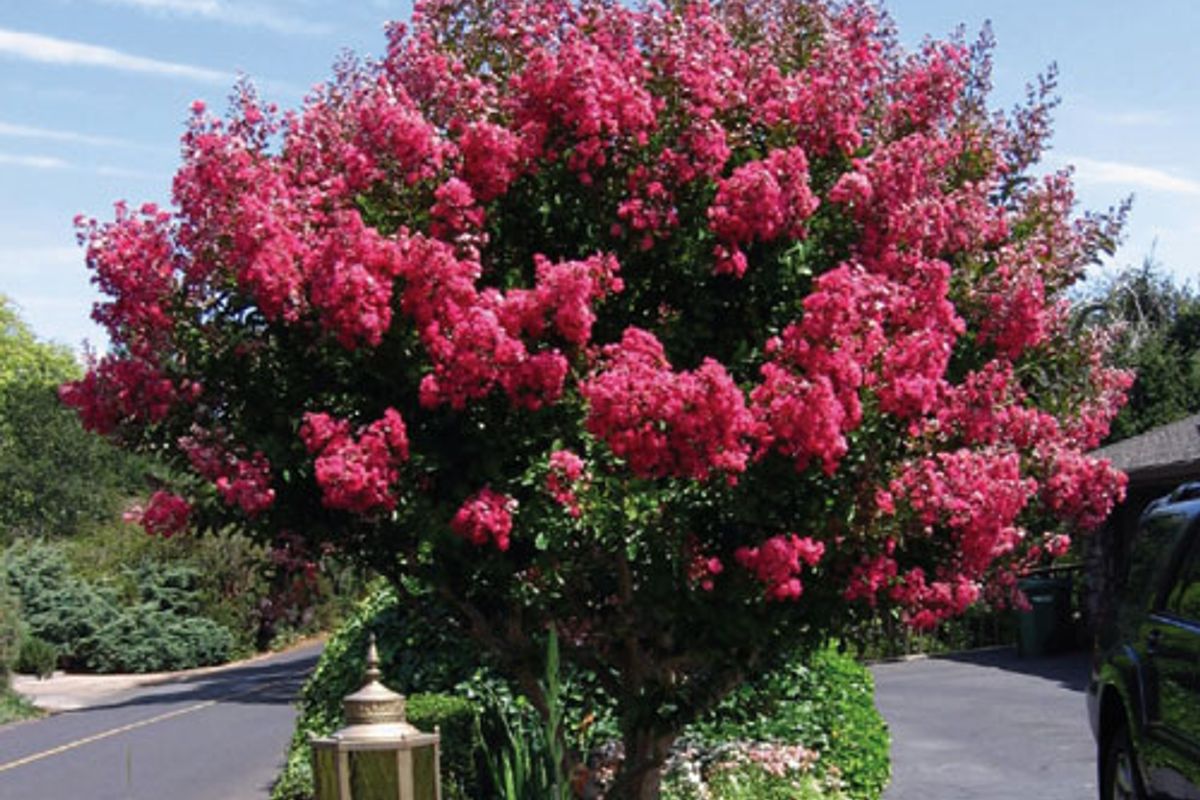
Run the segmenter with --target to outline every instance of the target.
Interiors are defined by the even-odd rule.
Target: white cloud
[[[1084,157],[1064,157],[1061,161],[1074,165],[1078,182],[1085,183],[1119,185],[1131,189],[1141,189],[1180,194],[1200,194],[1200,182],[1176,175],[1157,168],[1121,162],[1092,159]]]
[[[100,176],[162,181],[170,182],[172,176],[167,173],[159,173],[113,166],[103,165],[95,168],[95,173]]]
[[[266,6],[247,3],[241,0],[235,3],[222,0],[100,0],[106,4],[130,7],[153,13],[208,20],[240,26],[263,28],[277,33],[313,35],[329,33],[329,26],[304,20]]]
[[[195,66],[137,56],[106,47],[7,29],[0,28],[0,53],[28,61],[52,64],[99,67],[123,71],[177,78],[212,84],[228,85],[236,78],[232,74]]]
[[[0,167],[5,165],[44,170],[69,170],[86,172],[98,176],[161,181],[168,182],[171,178],[171,174],[107,165],[84,165],[74,164],[58,157],[48,156],[7,153],[0,151]]]
[[[8,247],[0,247],[0,269],[7,274],[11,270],[37,270],[43,272],[47,269],[67,267],[77,267],[83,264],[83,251],[79,246],[57,245],[41,245],[42,246]]]
[[[27,138],[99,146],[142,147],[130,141],[115,138],[91,135],[72,131],[57,130],[11,123],[0,121],[0,137]]]
[[[1124,111],[1099,111],[1093,112],[1097,121],[1106,124],[1123,127],[1162,127],[1171,124],[1171,116],[1164,112],[1151,110],[1126,110]]]
[[[34,155],[16,154],[0,152],[0,165],[8,165],[25,167],[37,169],[62,169],[70,166],[67,162],[57,157]]]

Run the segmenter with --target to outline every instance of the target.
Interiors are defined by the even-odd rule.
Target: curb
[[[37,708],[52,713],[81,710],[101,703],[114,694],[134,689],[182,682],[252,665],[285,654],[326,641],[327,635],[322,634],[295,642],[281,650],[257,654],[246,659],[215,665],[171,672],[106,674],[72,673],[56,672],[49,678],[43,680],[30,676],[14,676],[11,685],[12,690],[24,697]]]

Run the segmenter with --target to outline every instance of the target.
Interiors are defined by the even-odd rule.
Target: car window
[[[1188,516],[1177,509],[1169,510],[1161,509],[1143,518],[1138,535],[1134,543],[1121,593],[1124,601],[1122,611],[1136,614],[1144,612],[1157,598],[1153,596],[1155,589],[1162,586],[1162,577],[1187,527]]]
[[[1187,620],[1200,623],[1200,541],[1194,538],[1178,568],[1166,596],[1165,608],[1169,613]]]

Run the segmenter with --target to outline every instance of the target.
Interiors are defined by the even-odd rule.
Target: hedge
[[[300,693],[300,713],[284,770],[274,788],[272,800],[299,800],[313,796],[309,737],[329,735],[343,724],[342,699],[362,684],[369,633],[376,633],[384,684],[406,695],[408,720],[423,731],[441,730],[443,796],[448,800],[477,797],[479,792],[476,758],[479,748],[476,707],[465,698],[444,694],[477,670],[477,653],[466,641],[453,635],[453,629],[436,603],[422,597],[402,605],[394,589],[382,585],[373,590],[327,644],[314,672]]]

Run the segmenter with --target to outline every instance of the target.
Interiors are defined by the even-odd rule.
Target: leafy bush
[[[63,665],[69,668],[86,667],[90,656],[89,646],[98,632],[115,621],[121,612],[112,591],[83,580],[74,575],[62,545],[25,541],[14,545],[5,555],[7,584],[19,596],[25,626],[31,634],[59,648]]]
[[[18,599],[8,587],[6,580],[0,579],[0,689],[6,687],[9,674],[17,663],[21,642],[21,631],[20,612]]]
[[[275,787],[273,800],[298,800],[312,795],[309,737],[328,735],[343,724],[342,699],[362,684],[369,633],[376,633],[384,682],[391,688],[408,696],[408,720],[425,731],[441,726],[443,795],[448,799],[479,797],[479,770],[475,760],[479,745],[476,705],[461,696],[416,694],[414,690],[448,692],[478,671],[478,653],[455,630],[438,604],[421,595],[401,603],[394,588],[379,586],[364,599],[327,644],[315,671],[301,692],[299,717],[284,770]]]
[[[477,767],[475,755],[480,746],[478,723],[478,710],[472,702],[462,697],[444,694],[415,694],[407,698],[407,716],[410,723],[423,731],[432,732],[435,728],[441,731],[441,761],[444,785],[443,792],[448,799],[471,797],[477,785]]]
[[[199,614],[201,596],[198,590],[199,572],[187,564],[147,561],[126,570],[127,577],[137,587],[138,596],[135,603],[123,607],[118,615],[94,634],[87,643],[89,669],[99,672],[146,672],[183,669],[220,663],[229,660],[233,647],[233,636],[227,628]]]
[[[102,673],[129,672],[140,673],[184,669],[222,663],[228,660],[234,639],[227,629],[211,620],[201,617],[185,617],[144,606],[126,609],[87,642],[89,653],[87,668]]]
[[[19,653],[16,663],[16,673],[35,675],[40,678],[49,677],[55,670],[59,657],[58,648],[42,639],[32,635],[27,634],[21,638]]]
[[[802,745],[820,754],[814,766],[818,776],[828,776],[835,770],[847,796],[856,800],[874,800],[880,796],[890,776],[888,728],[874,705],[874,682],[868,670],[850,657],[826,648],[807,658],[794,658],[784,666],[738,689],[701,722],[689,729],[688,738],[711,743],[735,741],[774,742]]]
[[[20,720],[41,716],[42,712],[34,706],[28,700],[5,685],[0,687],[0,725]]]
[[[76,417],[57,400],[56,385],[80,374],[80,368],[69,347],[38,340],[7,299],[0,295],[0,545],[20,535],[53,536],[73,535],[88,528],[95,520],[110,517],[140,479],[147,461],[119,450],[95,434],[84,430]]]
[[[126,572],[126,580],[137,589],[136,597],[123,597],[120,589],[93,583],[75,575],[62,545],[26,541],[15,546],[6,554],[8,584],[21,599],[25,624],[30,634],[56,647],[65,666],[100,672],[130,671],[140,672],[187,668],[223,662],[230,657],[234,640],[227,628],[196,613],[199,606],[197,584],[199,572],[185,565],[146,562]]]
[[[179,567],[190,573],[184,594],[174,593],[172,602],[186,602],[192,614],[207,617],[229,629],[234,636],[233,656],[250,654],[291,638],[333,628],[362,593],[360,573],[331,558],[321,558],[319,571],[296,576],[274,558],[277,553],[230,527],[202,536],[181,536],[168,539],[147,535],[141,527],[118,521],[107,525],[100,525],[63,543],[74,574],[89,581],[111,586],[123,605],[141,602],[144,582],[141,571],[168,572]]]

